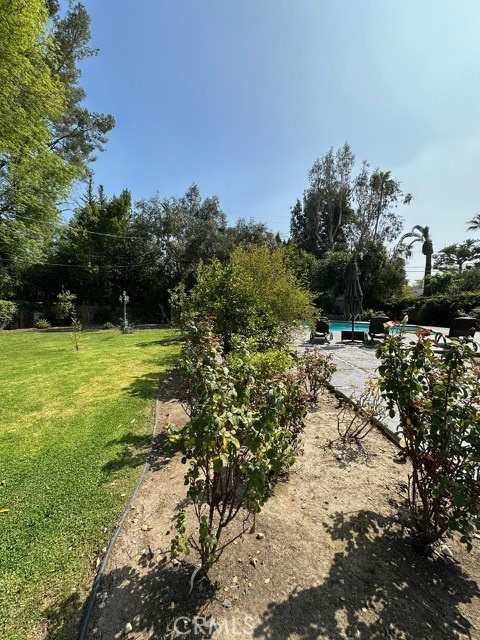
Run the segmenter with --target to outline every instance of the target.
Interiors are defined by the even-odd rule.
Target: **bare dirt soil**
[[[217,565],[210,572],[211,584],[201,582],[190,595],[190,577],[198,560],[193,554],[177,564],[170,561],[171,515],[179,505],[185,504],[184,468],[178,456],[169,457],[164,452],[161,433],[156,443],[155,459],[131,511],[105,573],[89,635],[90,640],[112,640],[124,637],[125,624],[132,626],[128,639],[198,638],[233,639],[304,640],[356,638],[369,639],[449,640],[463,638],[480,639],[479,542],[470,554],[455,538],[447,542],[453,558],[439,551],[428,557],[419,556],[411,547],[408,536],[408,517],[403,508],[408,466],[393,462],[399,450],[377,430],[371,431],[364,444],[366,456],[357,450],[344,451],[339,445],[325,446],[337,436],[337,399],[327,394],[308,416],[304,439],[304,453],[296,462],[287,481],[278,484],[276,492],[257,519],[256,533],[248,534],[227,548]],[[181,424],[187,418],[177,399],[168,390],[161,404],[160,426],[168,420]]]

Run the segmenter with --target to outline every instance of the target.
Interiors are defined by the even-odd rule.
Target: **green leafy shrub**
[[[110,322],[106,322],[102,325],[102,329],[105,330],[110,330],[119,328],[114,324],[115,323]]]
[[[40,318],[36,321],[35,326],[38,329],[47,329],[51,327],[51,323],[46,319],[44,318]]]
[[[271,250],[265,247],[256,247],[248,249],[236,248],[227,266],[215,261],[199,269],[196,286],[187,294],[181,285],[171,293],[172,317],[179,317],[182,328],[208,317],[212,319],[215,335],[222,335],[227,351],[231,348],[232,337],[237,334],[255,337],[267,349],[276,344],[284,344],[289,336],[288,328],[303,321],[311,321],[315,312],[312,302],[312,295],[302,286],[290,267],[281,249]]]
[[[185,480],[198,524],[197,534],[187,534],[186,514],[182,510],[174,517],[178,533],[172,542],[172,554],[189,553],[192,547],[199,552],[204,575],[221,555],[226,546],[245,531],[272,493],[278,477],[294,463],[306,410],[306,396],[297,377],[285,370],[293,362],[278,352],[260,357],[252,348],[253,340],[236,340],[233,348],[227,355],[221,340],[214,334],[211,323],[203,322],[192,328],[190,339],[185,344],[180,362],[180,371],[187,385],[187,409],[190,419],[184,427],[166,426],[170,444],[179,448],[183,455],[182,462],[188,465]],[[220,542],[225,529],[241,513],[242,519],[242,531]]]
[[[409,504],[415,528],[414,546],[423,550],[446,534],[457,531],[461,534],[461,539],[470,549],[473,532],[480,524],[480,371],[471,348],[465,340],[453,340],[450,348],[439,354],[434,351],[431,338],[424,332],[418,332],[418,341],[405,346],[400,332],[377,346],[377,357],[381,358],[380,373],[380,386],[391,416],[398,411],[406,453],[413,467],[409,479]]]
[[[326,388],[337,368],[333,361],[333,357],[331,354],[325,355],[317,348],[306,350],[298,360],[298,365],[302,377],[304,388],[310,395],[312,403],[317,401],[321,391]]]
[[[0,330],[4,329],[14,318],[17,312],[17,305],[13,302],[6,300],[0,300]]]
[[[72,314],[75,314],[75,301],[77,297],[74,293],[72,293],[68,290],[62,290],[57,296],[57,301],[53,303],[52,308],[55,316],[59,321],[64,321],[72,317]]]
[[[436,295],[426,298],[423,297],[419,298],[409,297],[400,299],[389,303],[385,303],[385,310],[389,316],[394,319],[401,319],[405,314],[409,316],[410,322],[422,325],[443,326],[448,327],[455,317],[459,315],[459,310],[463,310],[466,314],[470,315],[473,309],[480,306],[480,292],[464,292],[464,293],[441,295]]]

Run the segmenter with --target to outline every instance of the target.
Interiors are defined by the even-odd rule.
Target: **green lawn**
[[[147,330],[124,336],[116,331],[85,332],[81,337],[79,353],[75,351],[69,333],[0,332],[0,639],[9,640],[42,637],[45,630],[51,628],[51,638],[73,639],[79,611],[90,584],[96,554],[106,543],[140,473],[149,443],[152,424],[153,402],[162,376],[175,362],[180,346],[178,333],[170,330]]]

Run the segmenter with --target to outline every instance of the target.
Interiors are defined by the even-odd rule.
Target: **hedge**
[[[443,295],[436,295],[429,297],[408,297],[385,302],[384,307],[385,311],[389,317],[396,320],[400,320],[407,314],[409,318],[409,323],[437,326],[449,327],[454,318],[464,314],[469,315],[472,311],[480,306],[480,291]]]

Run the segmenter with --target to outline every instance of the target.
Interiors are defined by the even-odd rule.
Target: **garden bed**
[[[164,455],[161,434],[156,444],[155,460],[135,501],[103,577],[89,638],[99,640],[123,637],[125,625],[132,625],[131,639],[144,640],[148,638],[205,637],[206,630],[217,625],[211,636],[220,640],[233,638],[298,639],[382,638],[435,640],[480,637],[479,565],[478,542],[470,554],[455,538],[448,542],[448,548],[424,558],[413,551],[408,538],[408,515],[403,510],[408,467],[393,462],[399,450],[378,431],[371,432],[362,450],[345,451],[332,441],[336,438],[337,399],[327,394],[308,416],[304,439],[304,454],[296,462],[287,481],[279,483],[274,496],[257,519],[256,532],[245,536],[229,547],[210,573],[211,584],[201,583],[190,593],[190,578],[198,559],[193,555],[173,565],[168,556],[172,530],[171,514],[186,498],[180,457]],[[169,420],[179,423],[187,419],[176,397],[165,397],[160,407],[160,424]],[[184,632],[186,620],[192,621],[193,632],[189,635]]]

